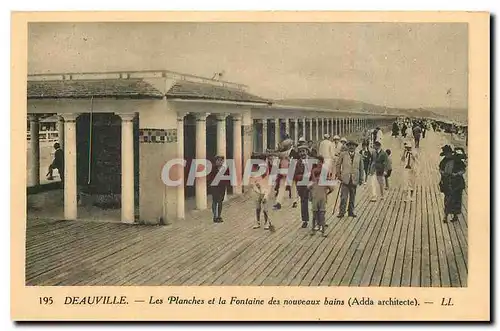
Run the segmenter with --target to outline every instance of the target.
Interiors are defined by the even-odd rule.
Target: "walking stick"
[[[338,200],[340,193],[341,182],[339,180],[339,186],[337,194],[333,208],[332,216],[333,215],[335,214],[335,211]]]

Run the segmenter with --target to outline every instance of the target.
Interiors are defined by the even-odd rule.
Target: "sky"
[[[248,85],[249,91],[260,96],[273,99],[296,98],[332,98],[351,99],[391,107],[440,107],[467,108],[468,29],[465,23],[230,23],[30,23],[28,45],[28,73],[83,72],[129,70],[169,70],[211,78],[215,72],[224,71],[223,79]]]

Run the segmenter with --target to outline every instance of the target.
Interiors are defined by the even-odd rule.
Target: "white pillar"
[[[185,219],[185,195],[184,188],[185,190],[184,183],[184,167],[178,166],[177,177],[182,184],[177,187],[177,219]],[[184,159],[184,118],[186,114],[177,114],[177,157],[182,160]]]
[[[30,174],[30,181],[29,186],[36,186],[40,184],[40,159],[39,136],[39,120],[38,116],[34,115],[29,115],[30,127],[30,143],[31,163],[30,170],[29,168]]]
[[[318,141],[320,139],[319,134],[319,118],[316,118],[316,141]]]
[[[275,144],[274,148],[277,148],[279,143],[280,143],[280,120],[281,119],[277,118],[275,120]]]
[[[229,114],[218,114],[216,115],[217,125],[217,155],[226,157],[226,118]]]
[[[262,121],[263,125],[262,126],[262,144],[263,152],[267,152],[266,151],[268,147],[267,139],[268,135],[268,129],[267,118],[263,118]]]
[[[136,115],[132,113],[130,114],[117,114],[122,118],[121,133],[121,221],[124,223],[134,223],[135,219],[134,186],[134,147],[133,124],[133,120]]]
[[[303,136],[306,141],[308,140],[307,133],[307,121],[305,117],[303,119],[303,132],[302,134]]]
[[[76,158],[77,154],[76,129],[76,120],[79,114],[65,114],[63,115],[65,122],[64,127],[65,131],[64,136],[65,138],[64,147],[65,145],[64,154],[64,220],[77,220],[77,165]]]
[[[248,161],[252,158],[253,144],[253,134],[254,130],[253,125],[253,120],[251,110],[245,110],[242,115],[242,119],[241,128],[243,134],[242,137],[242,162],[240,162],[242,165],[242,174]],[[248,191],[249,187],[243,185],[243,181],[241,184],[243,193],[244,192]]]
[[[290,120],[291,119],[287,118],[285,120],[285,129],[286,135],[287,133],[290,137],[291,139],[290,128]]]
[[[232,115],[233,119],[233,157],[235,165],[236,175],[236,184],[233,188],[233,194],[242,194],[242,185],[241,181],[242,177],[242,137],[241,133],[242,117],[239,113],[234,115]]]
[[[209,114],[207,113],[198,113],[195,115],[196,119],[196,147],[195,154],[197,159],[203,162],[206,158],[206,119]],[[196,208],[199,210],[205,210],[207,207],[207,181],[206,176],[202,176],[195,179],[195,192]]]
[[[60,116],[59,116],[57,125],[58,135],[58,141],[62,150],[64,151],[64,118],[63,118]]]
[[[295,127],[294,134],[294,141],[296,145],[298,143],[299,135],[299,125],[298,120],[296,117],[294,120],[294,129]]]

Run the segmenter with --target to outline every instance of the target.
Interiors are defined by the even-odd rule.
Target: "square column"
[[[319,141],[320,138],[319,133],[319,118],[316,118],[316,141]]]
[[[64,118],[63,118],[60,116],[59,116],[57,125],[58,135],[58,141],[62,150],[64,150]]]
[[[280,120],[281,119],[277,118],[275,120],[275,146],[272,148],[276,149],[278,146],[280,142]]]
[[[242,169],[241,174],[243,174],[243,170],[247,163],[251,159],[253,148],[253,132],[254,134],[252,114],[250,110],[246,110],[242,115],[242,121],[241,126],[243,134],[242,139]],[[249,187],[243,187],[243,191],[246,192]],[[243,185],[243,183],[240,184]]]
[[[135,207],[134,198],[135,194],[134,189],[134,144],[133,125],[133,121],[135,114],[116,114],[122,118],[121,137],[121,187],[121,221],[124,223],[134,223],[135,219]]]
[[[206,119],[209,114],[207,113],[196,113],[196,149],[195,151],[196,159],[202,162],[206,160]],[[196,177],[195,182],[195,192],[196,208],[199,210],[205,210],[207,207],[207,181],[206,174],[205,172],[205,176]],[[206,172],[206,168],[203,170]]]
[[[291,138],[290,129],[290,121],[287,117],[287,119],[285,119],[285,133],[289,135]]]
[[[30,181],[27,186],[36,186],[40,185],[40,158],[39,135],[39,120],[38,116],[34,115],[29,115],[30,127],[30,144],[31,164],[29,170],[29,177]]]
[[[303,118],[303,127],[302,125],[303,129],[302,136],[303,136],[305,140],[308,140],[307,131],[307,122],[306,118]]]
[[[294,135],[294,143],[296,144],[298,143],[299,135],[299,123],[297,118],[295,118],[294,121],[294,128],[295,126]]]
[[[177,219],[185,219],[185,196],[184,173],[184,167],[178,165],[177,170],[177,178],[182,184],[177,187],[177,212],[176,210]],[[176,152],[177,156],[180,160],[184,160],[184,118],[186,114],[177,114],[177,150]]]
[[[242,193],[242,148],[242,115],[236,114],[237,115],[232,115],[233,119],[233,158],[235,166],[236,176],[236,184],[233,188],[233,193],[237,195]]]
[[[218,114],[216,115],[217,125],[217,155],[226,157],[226,139],[227,141],[226,134],[226,117],[229,115],[224,113],[222,114]]]
[[[76,120],[79,114],[64,114],[63,116],[65,121],[64,128],[64,135],[65,139],[64,146],[65,146],[64,153],[64,220],[77,220],[77,163],[76,159],[77,154],[76,135]]]
[[[267,118],[263,118],[265,119],[262,119],[262,148],[264,153],[267,150],[268,146],[267,138],[268,136],[268,122]]]

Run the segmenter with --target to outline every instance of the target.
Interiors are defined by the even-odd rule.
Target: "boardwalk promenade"
[[[370,202],[370,190],[368,186],[359,187],[356,208],[357,218],[337,218],[333,211],[335,194],[331,195],[327,217],[327,237],[309,236],[309,229],[300,228],[300,210],[290,208],[291,201],[287,201],[280,211],[271,211],[270,215],[276,227],[276,232],[252,229],[254,218],[254,204],[249,195],[237,197],[226,204],[223,211],[224,223],[213,224],[209,210],[187,213],[187,219],[167,226],[135,226],[112,223],[27,220],[26,281],[27,285],[252,285],[347,286],[390,286],[459,287],[467,286],[467,190],[464,191],[463,213],[455,223],[443,223],[443,198],[438,189],[439,174],[438,169],[440,147],[449,141],[450,137],[440,133],[429,132],[428,136],[421,141],[419,174],[415,202],[403,203],[402,178],[402,166],[398,160],[401,150],[399,141],[385,134],[383,147],[393,150],[393,171],[391,186],[384,201]]]

